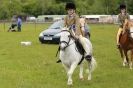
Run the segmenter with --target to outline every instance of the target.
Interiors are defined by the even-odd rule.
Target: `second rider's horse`
[[[120,41],[120,46],[119,50],[121,54],[121,56],[123,59],[123,66],[125,66],[127,62],[127,64],[128,64],[130,69],[132,69],[133,59],[133,23],[131,21],[127,20],[125,20],[125,23],[123,29],[124,30],[120,38],[119,43]],[[130,51],[130,53],[128,56],[128,51]]]

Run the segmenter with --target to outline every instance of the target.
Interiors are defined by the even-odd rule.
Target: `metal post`
[[[36,30],[36,20],[34,21],[35,27],[35,32]]]
[[[4,27],[4,32],[5,30],[5,21],[3,21]]]

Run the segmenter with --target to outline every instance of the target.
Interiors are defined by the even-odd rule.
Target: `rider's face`
[[[73,9],[68,9],[67,11],[68,15],[73,15],[74,12],[75,14],[75,10]]]
[[[126,11],[126,9],[121,9],[121,13],[125,13]]]

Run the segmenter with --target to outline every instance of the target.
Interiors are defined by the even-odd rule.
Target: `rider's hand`
[[[75,37],[77,40],[79,38],[76,34]]]
[[[125,30],[123,30],[122,33],[123,35],[125,32]]]
[[[80,18],[80,22],[81,26],[84,26],[85,22],[85,18]]]
[[[79,38],[79,36],[75,35],[74,38],[76,40],[80,39]]]

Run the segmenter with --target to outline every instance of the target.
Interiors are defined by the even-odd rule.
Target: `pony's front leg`
[[[123,51],[121,47],[120,46],[119,51],[123,62],[122,63],[122,64],[125,68],[127,62],[126,59],[126,58]]]
[[[64,64],[63,65],[63,66],[65,69],[68,74],[69,67]]]
[[[132,71],[133,67],[132,69],[133,59],[133,50],[131,50],[131,58],[130,56],[131,59],[129,65],[129,66]]]
[[[125,50],[124,52],[125,58],[124,59],[125,65],[127,63],[129,67],[129,59],[127,54],[127,50]]]
[[[126,57],[123,57],[123,66],[125,67],[127,63]]]
[[[132,71],[132,60],[129,64],[129,67]]]
[[[91,80],[92,77],[91,76],[92,73],[95,69],[97,65],[96,60],[95,61],[94,57],[92,57],[91,62],[89,60],[88,63],[89,69],[88,80]]]
[[[84,79],[83,76],[83,64],[81,62],[80,66],[80,70],[79,77],[82,81]]]
[[[67,75],[68,75],[68,80],[67,84],[70,85],[74,84],[73,83],[72,79],[72,75],[74,71],[77,66],[77,63],[73,63],[70,67],[70,68]]]

